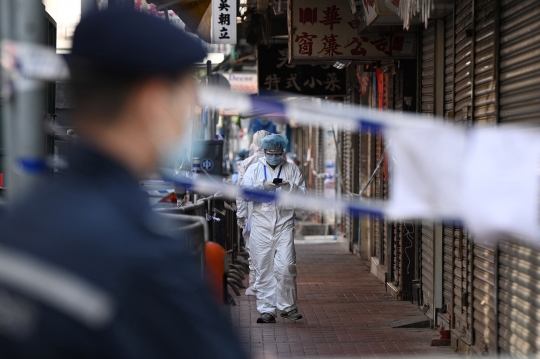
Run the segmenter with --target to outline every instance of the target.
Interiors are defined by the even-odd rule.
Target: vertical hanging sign
[[[237,24],[236,20],[237,16],[237,0],[212,0],[212,44],[236,44],[237,40]]]

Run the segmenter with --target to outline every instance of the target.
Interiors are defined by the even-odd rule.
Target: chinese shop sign
[[[258,46],[258,87],[261,94],[281,91],[316,96],[340,96],[345,95],[346,85],[346,71],[337,69],[329,65],[322,66],[290,64],[288,62],[288,48],[286,44],[274,44],[270,47],[264,46]]]
[[[289,38],[292,60],[300,60],[329,61],[342,59],[351,60],[375,60],[387,58],[410,58],[415,57],[416,48],[414,34],[385,35],[376,33],[356,34],[356,23],[353,19],[348,0],[291,0],[289,10]],[[365,0],[368,6],[372,4],[370,0]]]
[[[212,0],[212,44],[236,44],[237,36],[237,4],[236,0]]]

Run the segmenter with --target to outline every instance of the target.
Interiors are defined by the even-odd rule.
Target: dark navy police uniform
[[[185,250],[183,244],[162,234],[136,179],[124,167],[93,148],[80,144],[73,149],[68,173],[58,180],[46,182],[0,216],[0,358],[245,358],[244,353],[230,327],[221,319],[217,308],[202,282],[199,268]],[[94,71],[139,75],[174,76],[205,57],[205,51],[189,36],[165,21],[132,11],[109,10],[90,15],[83,19],[75,31],[71,56]]]
[[[10,306],[3,298],[7,291],[11,299],[20,297],[27,308],[19,308],[23,320],[29,316],[27,327],[10,330],[9,321],[0,311],[0,358],[243,358],[244,354],[230,328],[222,321],[214,304],[200,280],[200,270],[178,242],[162,235],[157,230],[145,196],[140,190],[137,182],[123,167],[90,148],[78,147],[70,161],[71,168],[64,178],[45,184],[12,209],[0,222],[0,252],[7,248],[25,253],[28,267],[53,264],[54,270],[42,279],[55,295],[62,296],[62,285],[55,276],[71,275],[74,283],[81,282],[91,287],[79,299],[83,308],[69,308],[77,303],[66,303],[65,298],[50,299],[47,293],[34,293],[32,289],[0,284],[0,306]],[[96,292],[105,304],[101,307],[94,301]],[[77,313],[94,308],[94,313]],[[22,321],[15,314],[11,321]],[[3,272],[0,264],[0,279]]]

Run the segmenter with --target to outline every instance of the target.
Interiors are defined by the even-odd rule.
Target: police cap
[[[72,50],[68,60],[70,67],[83,67],[96,71],[119,75],[142,77],[158,75],[175,76],[188,70],[194,63],[202,61],[207,54],[201,44],[177,27],[159,18],[124,8],[112,8],[107,10],[93,12],[82,19],[74,32]]]

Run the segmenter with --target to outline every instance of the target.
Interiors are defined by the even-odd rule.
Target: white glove
[[[265,190],[273,191],[274,190],[277,188],[276,184],[273,183],[265,180],[263,180],[263,186]]]
[[[281,184],[280,188],[285,191],[290,191],[292,186],[291,187],[291,183],[288,181],[283,181]]]
[[[245,218],[237,218],[237,221],[238,227],[243,228],[245,228],[246,220]]]

